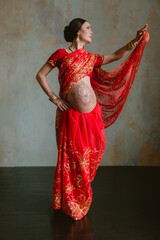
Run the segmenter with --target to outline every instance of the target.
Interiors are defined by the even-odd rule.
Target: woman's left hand
[[[144,24],[146,25],[141,29],[138,31],[137,30],[137,34],[135,40],[136,41],[138,41],[142,38],[144,31],[147,31],[148,24]]]

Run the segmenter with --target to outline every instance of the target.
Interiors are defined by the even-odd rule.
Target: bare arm
[[[127,55],[130,50],[128,48],[128,44],[126,44],[126,45],[119,49],[115,52],[112,54],[104,55],[104,59],[102,65],[113,62],[114,61],[118,60],[125,56],[126,55]],[[133,43],[137,44],[137,41],[136,43],[135,39],[132,40]]]
[[[41,87],[45,93],[49,96],[50,96],[54,93],[53,92],[50,87],[46,79],[46,77],[53,68],[52,66],[46,63],[45,63],[39,71],[36,76],[36,78]]]
[[[116,51],[112,54],[104,55],[104,59],[102,65],[115,61],[120,59],[126,55],[127,55],[130,50],[129,51],[128,44],[126,44],[126,45]],[[147,23],[143,28],[138,31],[137,30],[137,35],[132,41],[133,44],[136,45],[137,45],[141,38],[142,38],[144,31],[146,31],[148,26]]]
[[[46,77],[53,68],[50,64],[47,63],[46,62],[38,72],[36,75],[36,78],[39,84],[43,90],[49,97],[53,94],[57,95],[51,90],[51,89],[46,79]],[[60,98],[57,99],[52,102],[59,107],[62,111],[65,110],[67,110],[70,105],[62,99]]]

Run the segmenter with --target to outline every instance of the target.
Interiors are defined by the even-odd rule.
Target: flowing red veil
[[[127,58],[124,62],[123,62],[116,68],[109,72],[104,71],[102,68],[94,68],[91,80],[91,83],[97,97],[97,100],[100,105],[102,109],[104,126],[106,128],[112,124],[113,124],[119,115],[126,101],[131,88],[135,79],[145,46],[150,38],[149,33],[145,31],[142,38],[137,46]]]

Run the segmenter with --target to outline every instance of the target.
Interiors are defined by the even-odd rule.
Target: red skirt
[[[88,213],[90,206],[92,202],[92,192],[91,183],[96,175],[96,171],[103,156],[106,144],[106,139],[104,125],[102,118],[102,111],[100,106],[97,101],[96,107],[89,113],[81,113],[74,109],[69,107],[67,111],[60,111],[58,107],[57,110],[61,112],[59,120],[58,129],[58,157],[56,170],[54,178],[53,195],[51,204],[51,208],[56,209],[61,209],[65,213],[71,217],[80,219]]]

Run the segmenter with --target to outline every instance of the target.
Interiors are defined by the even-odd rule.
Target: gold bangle
[[[131,46],[132,44],[133,48],[136,46],[135,43],[134,44],[132,40],[131,42]]]
[[[127,45],[129,50],[132,50],[135,46],[133,42],[131,40]]]
[[[130,42],[126,45],[128,46],[128,50],[132,50],[132,47]]]
[[[50,101],[52,102],[60,97],[57,96],[53,93],[49,98]]]

